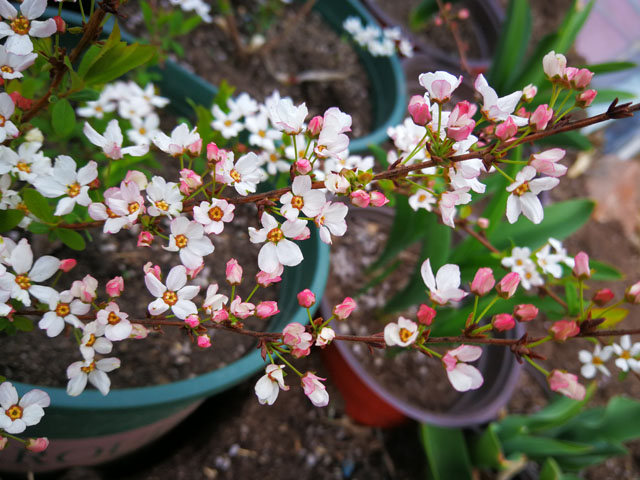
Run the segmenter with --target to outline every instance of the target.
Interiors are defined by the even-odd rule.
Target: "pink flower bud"
[[[591,105],[597,94],[597,90],[590,89],[582,92],[576,96],[575,105],[580,108],[585,108]]]
[[[478,270],[471,284],[471,292],[478,296],[482,296],[488,293],[495,285],[495,279],[492,272],[491,268],[486,267],[478,269]]]
[[[510,139],[516,135],[518,128],[517,126],[511,117],[508,117],[506,121],[503,122],[496,127],[495,134],[500,140],[505,141]]]
[[[632,304],[640,304],[640,280],[627,289],[625,293],[625,300]]]
[[[57,33],[65,33],[66,29],[66,24],[62,17],[58,15],[57,15],[53,17],[54,20],[56,25],[56,29]]]
[[[206,334],[202,335],[199,335],[197,339],[197,343],[198,347],[203,348],[207,348],[211,347],[211,345],[210,336]]]
[[[335,337],[335,331],[329,327],[323,327],[316,339],[316,346],[324,347],[332,341]]]
[[[547,104],[543,104],[538,106],[529,119],[529,123],[530,127],[537,131],[544,130],[547,126],[548,122],[552,119],[553,115],[553,110],[549,108]]]
[[[470,14],[470,13],[469,9],[465,8],[461,8],[458,12],[458,18],[461,20],[465,20],[469,18]]]
[[[147,338],[147,337],[149,333],[150,332],[148,328],[142,325],[133,322],[132,326],[132,330],[130,334],[129,338],[138,339],[142,339]]]
[[[496,330],[501,331],[505,331],[513,329],[515,326],[515,318],[510,314],[506,313],[502,313],[494,316],[492,321],[492,325]]]
[[[580,69],[569,67],[565,69],[565,74],[564,76],[570,87],[577,90],[581,90],[588,86],[590,83],[594,74],[586,68]]]
[[[139,188],[141,190],[145,189],[148,184],[148,179],[144,173],[136,170],[131,170],[127,172],[124,181],[125,183],[134,182]]]
[[[216,323],[219,323],[228,320],[229,316],[227,310],[223,309],[219,309],[221,310],[214,311],[212,315],[212,321]]]
[[[14,103],[17,107],[25,110],[31,108],[33,101],[21,95],[19,91],[15,91],[9,94]]]
[[[77,261],[74,259],[64,259],[60,261],[60,264],[59,269],[64,272],[68,272],[74,268],[77,264]]]
[[[333,313],[338,319],[343,320],[349,317],[350,315],[356,307],[356,302],[350,297],[346,297],[340,305],[334,306]]]
[[[236,259],[232,258],[227,262],[226,267],[226,278],[227,282],[231,285],[239,285],[242,281],[243,269],[238,263]]]
[[[425,325],[430,326],[433,321],[435,317],[437,312],[432,308],[424,304],[421,304],[417,313],[417,318],[419,323]]]
[[[382,192],[374,191],[370,193],[370,202],[371,206],[376,207],[380,207],[385,205],[390,202]]]
[[[583,252],[579,252],[575,257],[575,265],[573,269],[573,273],[575,277],[582,280],[587,279],[591,277],[591,271],[589,265],[589,257],[587,253]]]
[[[558,148],[554,148],[533,154],[532,154],[529,161],[529,165],[535,168],[538,173],[553,177],[559,177],[564,175],[567,171],[567,167],[557,162],[565,156],[565,150]]]
[[[538,91],[537,87],[533,84],[529,84],[523,88],[523,93],[522,100],[525,102],[531,102],[536,95]]]
[[[326,387],[320,382],[327,379],[316,376],[310,372],[307,372],[302,378],[301,380],[304,392],[315,407],[323,407],[327,405],[329,401],[329,396],[326,391]]]
[[[568,373],[569,372],[554,369],[547,379],[551,390],[562,394],[574,400],[583,400],[586,392],[585,387],[580,384],[576,375]]]
[[[520,275],[515,272],[511,272],[501,279],[496,288],[498,295],[504,298],[508,298],[512,297],[516,290],[520,282]]]
[[[576,322],[571,320],[561,320],[554,323],[550,329],[550,332],[554,340],[559,341],[564,341],[568,338],[573,337],[579,334],[580,329]]]
[[[335,193],[346,193],[350,187],[350,183],[348,179],[339,174],[329,173],[326,178],[324,182],[326,187],[330,192]]]
[[[190,315],[184,320],[187,325],[192,328],[196,328],[200,323],[200,319],[197,315],[193,314],[191,315]]]
[[[105,288],[107,293],[110,297],[117,297],[121,294],[124,289],[124,282],[122,276],[117,276],[112,279],[108,281]]]
[[[324,120],[322,116],[314,116],[310,121],[308,125],[308,129],[307,129],[309,133],[312,137],[315,137],[319,135],[322,129],[323,123]]]
[[[408,106],[408,110],[411,117],[414,123],[421,126],[424,126],[432,120],[429,108],[429,104],[422,95],[414,95],[410,100]]]
[[[148,262],[143,266],[143,270],[145,274],[151,273],[152,274],[157,278],[162,281],[162,276],[160,267],[157,265],[153,265],[152,262]]]
[[[72,283],[70,290],[73,295],[81,300],[86,303],[91,303],[97,296],[96,292],[98,285],[98,281],[90,275],[86,275],[82,280],[77,280]]]
[[[613,292],[607,288],[596,291],[592,298],[593,303],[598,306],[603,306],[612,300],[615,296]]]
[[[303,175],[307,174],[312,171],[312,166],[309,160],[305,158],[301,158],[295,162],[295,168],[296,172]]]
[[[180,172],[180,184],[179,188],[181,192],[185,195],[189,195],[192,193],[202,185],[202,181],[201,177],[192,170],[188,169],[181,169]]]
[[[350,196],[352,204],[356,206],[364,208],[368,207],[370,200],[370,196],[366,191],[362,190],[357,190],[352,192]]]
[[[299,305],[304,308],[309,308],[315,304],[316,300],[315,294],[309,289],[305,289],[297,294],[297,297]]]
[[[561,54],[556,54],[554,50],[544,56],[543,61],[543,68],[544,72],[547,76],[552,82],[562,79],[566,66],[566,57]]]
[[[193,157],[200,155],[202,148],[203,143],[201,138],[198,139],[198,140],[194,142],[187,146],[187,153],[191,156],[195,156]]]
[[[538,308],[531,304],[518,304],[514,309],[514,315],[516,319],[522,322],[528,322],[536,318],[539,312]]]
[[[256,315],[258,318],[265,319],[274,315],[280,312],[278,308],[277,302],[273,301],[263,301],[257,305],[256,310]]]
[[[153,234],[147,231],[141,231],[138,236],[137,245],[139,247],[150,247],[153,242],[154,238]]]
[[[261,271],[256,275],[256,282],[262,287],[267,287],[274,283],[277,283],[281,281],[281,272],[276,274],[272,273]]]
[[[486,218],[482,217],[480,217],[479,219],[478,217],[477,223],[478,227],[482,229],[486,229],[488,228],[490,224],[490,220]]]
[[[206,149],[207,153],[207,161],[213,163],[217,163],[225,159],[226,159],[227,154],[226,150],[220,149],[218,147],[215,143],[212,142],[207,145]]]
[[[25,446],[27,450],[38,453],[46,450],[49,445],[49,441],[47,437],[40,437],[38,438],[28,438]]]

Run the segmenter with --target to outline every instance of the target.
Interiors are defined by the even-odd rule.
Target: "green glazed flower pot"
[[[52,388],[19,383],[10,379],[21,395],[34,388],[39,388],[50,394],[51,406],[45,409],[45,415],[38,425],[30,427],[21,435],[30,437],[47,436],[51,443],[45,452],[35,454],[27,451],[13,441],[0,455],[0,472],[42,472],[58,470],[72,466],[101,464],[127,454],[149,443],[164,434],[186,417],[206,398],[230,388],[249,378],[265,366],[258,349],[222,368],[193,378],[163,385],[115,390],[103,397],[98,391],[89,388],[76,398],[68,396],[64,388]],[[269,331],[280,331],[290,322],[308,323],[308,312],[298,305],[294,292],[308,288],[320,299],[324,291],[329,271],[329,249],[313,229],[310,239],[300,243],[304,258],[303,264],[285,270],[280,288],[281,296],[278,301],[281,313],[274,317],[269,326]],[[215,93],[215,88],[198,77],[185,71],[172,62],[167,62],[161,86],[163,94],[171,99],[172,105],[185,106],[184,99],[187,95],[195,101],[208,104]],[[71,13],[64,19],[71,24],[80,25],[80,17]]]

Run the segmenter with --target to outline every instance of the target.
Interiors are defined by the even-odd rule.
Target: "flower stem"
[[[532,360],[529,356],[526,355],[522,357],[537,370],[542,373],[547,377],[550,375],[550,372],[545,369]]]
[[[277,357],[281,360],[290,368],[300,377],[301,377],[305,376],[300,372],[288,361],[276,350],[273,350],[273,351]]]
[[[496,294],[494,297],[484,310],[482,311],[476,320],[475,323],[479,323],[484,316],[496,302],[500,297]]]

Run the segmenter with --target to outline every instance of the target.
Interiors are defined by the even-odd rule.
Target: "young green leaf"
[[[454,479],[459,480],[472,479],[473,477],[470,459],[465,440],[462,430],[438,427],[432,425],[422,424],[420,428],[420,434],[423,447],[426,454],[431,474],[434,480],[449,480]]]
[[[55,223],[55,218],[52,207],[50,205],[48,200],[40,193],[34,189],[26,188],[22,192],[22,197],[25,204],[30,212],[45,223]]]
[[[19,210],[0,210],[0,232],[5,232],[9,231],[13,229],[21,222],[25,215],[25,213]]]
[[[67,99],[60,99],[54,103],[51,113],[51,119],[53,130],[59,137],[64,138],[70,135],[74,130],[76,123],[75,111]]]
[[[73,230],[62,228],[54,230],[56,235],[65,245],[74,250],[79,251],[84,250],[85,246],[85,241],[81,234]]]

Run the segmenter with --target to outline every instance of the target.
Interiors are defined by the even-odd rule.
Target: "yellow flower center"
[[[128,205],[128,210],[130,214],[137,212],[140,208],[140,207],[139,203],[135,202],[133,202]]]
[[[276,154],[272,153],[269,156],[269,161],[273,162],[271,163],[276,163],[278,160],[278,156]]]
[[[30,23],[28,19],[21,16],[19,16],[11,22],[10,26],[15,33],[19,35],[28,35],[30,28]]]
[[[57,306],[55,310],[55,313],[60,317],[64,317],[70,314],[70,309],[69,304],[60,302]]]
[[[175,237],[175,241],[176,245],[178,248],[182,248],[186,247],[188,243],[188,238],[184,235],[180,234]]]
[[[529,191],[529,186],[528,182],[524,182],[516,188],[513,193],[514,193],[514,195],[520,196]]]
[[[269,231],[267,235],[267,240],[273,243],[277,243],[284,238],[284,235],[279,227],[276,227]]]
[[[293,196],[291,202],[292,207],[293,207],[299,210],[303,208],[304,204],[304,200],[302,197],[298,196]]]
[[[14,71],[15,70],[11,67],[7,65],[2,65],[4,66],[0,67],[0,70],[5,73],[13,73]]]
[[[168,290],[163,293],[162,298],[165,303],[170,306],[172,306],[176,304],[178,300],[178,298],[177,294],[173,291]]]
[[[418,199],[419,202],[423,202],[426,201],[427,197],[425,194],[419,194]]]
[[[224,123],[225,126],[229,127],[234,123],[230,120],[225,120]]]
[[[6,118],[4,116],[0,115],[0,127],[4,127],[6,122]]]
[[[106,212],[109,218],[118,218],[119,216],[112,211],[109,207],[106,207]]]
[[[18,405],[12,405],[10,408],[5,411],[6,415],[12,420],[16,420],[22,418],[23,412],[23,408]]]
[[[141,135],[145,135],[147,132],[147,130],[143,127],[142,126],[139,130],[139,132]]]
[[[159,209],[164,211],[168,211],[169,207],[168,203],[167,202],[163,200],[160,200],[155,202],[155,206]]]
[[[266,136],[266,132],[264,130],[260,130],[258,133],[259,136],[263,138],[267,137]]]
[[[15,282],[21,289],[26,290],[30,288],[31,286],[31,282],[29,277],[25,275],[17,275],[15,278]]]
[[[233,168],[230,172],[230,175],[232,179],[236,182],[240,182],[241,180],[241,175],[234,169]]]
[[[67,190],[68,194],[70,197],[74,197],[80,194],[81,188],[81,187],[77,182],[67,186]]]
[[[399,332],[399,336],[400,338],[403,342],[407,342],[410,338],[412,336],[412,332],[409,330],[405,328],[400,328]]]
[[[85,344],[86,346],[91,347],[95,344],[96,340],[96,336],[94,334],[90,334],[90,336],[88,340]]]
[[[92,361],[90,365],[81,367],[81,371],[87,374],[95,370],[96,364],[95,366],[95,361]]]
[[[16,205],[16,209],[17,209],[25,213],[25,214],[29,214],[30,213],[28,208],[24,202],[20,202]]]
[[[592,364],[595,365],[602,365],[603,363],[602,359],[601,358],[597,356],[593,356],[592,360]]]
[[[319,216],[315,218],[315,224],[319,227],[324,225],[325,221],[325,216]]]
[[[121,320],[121,318],[114,312],[110,312],[107,318],[107,322],[111,325],[115,325],[119,323]]]
[[[26,163],[21,161],[22,162],[18,162],[16,166],[18,170],[23,171],[21,172],[31,173],[31,169],[29,164]]]
[[[630,352],[628,350],[624,350],[620,356],[620,358],[624,359],[626,360],[631,358]]]
[[[209,218],[213,221],[221,221],[224,215],[224,213],[221,208],[217,207],[219,206],[215,206],[210,209],[209,208],[208,214]]]

